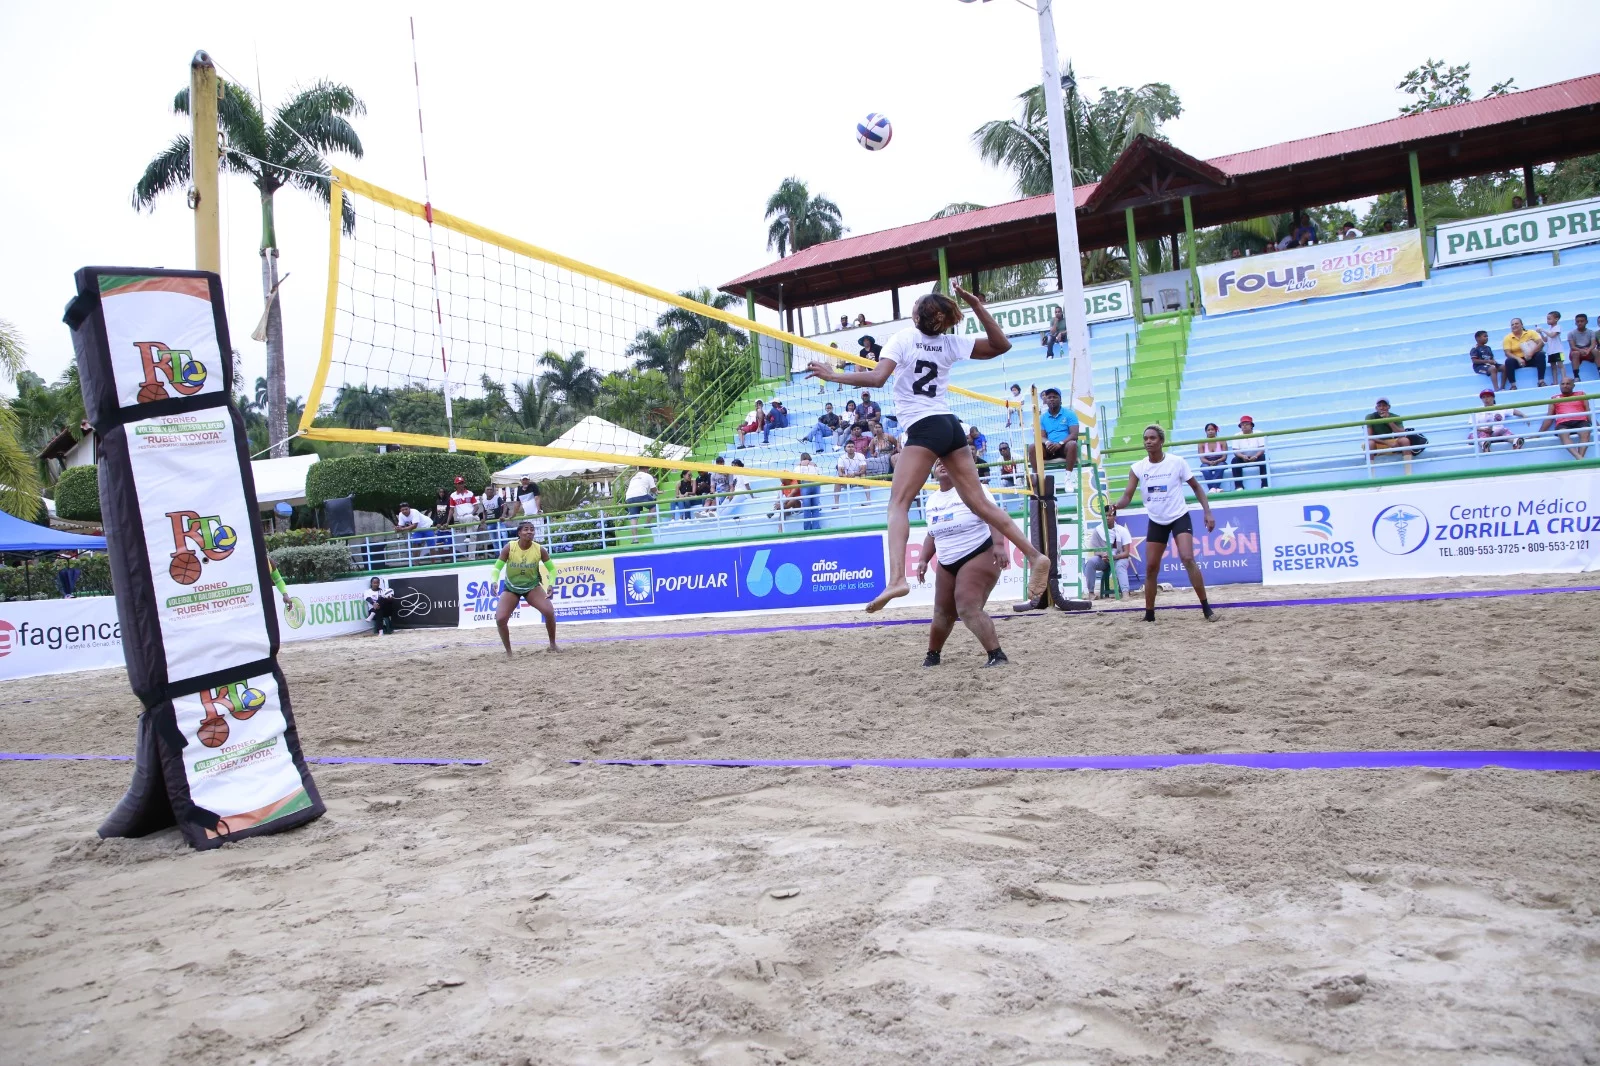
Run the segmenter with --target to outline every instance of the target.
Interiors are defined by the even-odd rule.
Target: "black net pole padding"
[[[289,828],[320,816],[323,806],[299,748],[287,687],[276,664],[278,633],[269,562],[260,525],[243,419],[231,403],[233,366],[219,278],[201,271],[86,267],[76,273],[77,295],[68,308],[86,411],[100,441],[99,478],[102,514],[130,684],[143,704],[133,781],[127,794],[101,827],[101,836],[138,836],[176,823],[195,848],[213,848],[230,839]]]

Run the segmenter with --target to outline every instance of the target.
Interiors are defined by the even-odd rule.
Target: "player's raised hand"
[[[832,368],[825,363],[818,361],[814,361],[807,364],[806,377],[827,380],[832,372]]]
[[[955,295],[970,305],[975,307],[980,305],[982,301],[973,294],[960,285],[952,283],[952,290]]]

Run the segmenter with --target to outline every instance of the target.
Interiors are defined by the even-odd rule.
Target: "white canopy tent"
[[[634,456],[641,456],[657,443],[651,438],[628,430],[599,417],[590,414],[551,443],[548,447]],[[528,456],[493,475],[492,480],[497,485],[515,485],[525,476],[537,482],[565,477],[605,475],[623,469],[629,463],[613,463],[539,456]],[[664,458],[681,459],[689,454],[690,448],[674,445],[664,445],[661,453]]]
[[[258,504],[261,508],[267,508],[277,503],[304,504],[306,496],[306,483],[310,468],[319,461],[319,456],[313,454],[251,461],[251,466]]]

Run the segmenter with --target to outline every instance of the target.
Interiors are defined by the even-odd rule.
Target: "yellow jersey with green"
[[[519,542],[513,541],[508,546],[507,562],[505,579],[509,589],[520,594],[531,591],[542,584],[543,574],[541,564],[543,553],[542,546],[536,541],[531,543],[529,548],[523,549]]]

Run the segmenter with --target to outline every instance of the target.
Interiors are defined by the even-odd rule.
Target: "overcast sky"
[[[837,201],[853,234],[923,220],[949,201],[999,202],[1016,198],[1008,176],[979,163],[969,135],[983,120],[1013,115],[1015,95],[1040,78],[1036,15],[1015,0],[965,4],[950,0],[538,0],[532,3],[423,5],[416,8],[433,203],[470,220],[673,290],[722,283],[766,262],[764,201],[786,175]],[[349,83],[369,107],[357,125],[367,156],[337,164],[382,186],[422,199],[410,47],[405,6],[349,2],[149,6],[103,3],[45,4],[0,0],[0,199],[0,316],[21,328],[34,370],[53,380],[71,359],[70,336],[60,320],[75,268],[87,265],[193,266],[191,215],[176,194],[149,213],[134,213],[128,199],[144,164],[187,124],[169,111],[196,48],[208,49],[224,72],[262,90],[270,106],[294,87],[324,76]],[[1510,76],[1524,89],[1600,70],[1600,52],[1570,45],[1592,21],[1592,3],[1565,0],[1437,5],[1354,0],[1315,16],[1275,3],[1057,3],[1061,46],[1085,89],[1169,81],[1186,109],[1166,132],[1184,150],[1202,158],[1385,119],[1404,102],[1393,85],[1428,56],[1472,64],[1476,89]],[[291,396],[307,391],[319,345],[326,252],[325,208],[291,189],[277,197]],[[224,278],[233,332],[249,380],[264,372],[264,347],[247,338],[260,312],[259,204],[243,179],[223,177]],[[895,137],[887,150],[869,154],[854,142],[855,120],[873,110],[892,117]],[[834,308],[886,318],[887,297]]]

